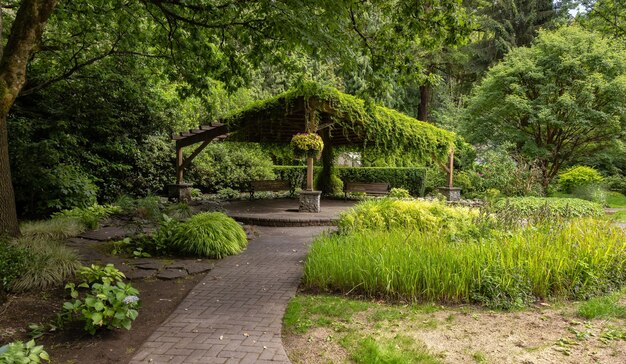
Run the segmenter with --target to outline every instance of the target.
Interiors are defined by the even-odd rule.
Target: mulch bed
[[[108,253],[106,240],[97,239],[99,235],[89,232],[80,237],[67,240],[67,245],[76,249],[82,258],[83,264],[103,264],[112,263],[129,277],[133,286],[140,291],[141,305],[138,318],[134,322],[130,332],[123,329],[98,332],[94,337],[83,330],[82,323],[69,324],[62,329],[46,333],[35,341],[44,346],[54,363],[121,363],[128,362],[141,345],[168,316],[187,295],[205,276],[214,263],[209,260],[183,259],[174,258],[160,259],[149,258],[141,259],[113,256]],[[31,292],[8,296],[8,300],[0,306],[0,345],[17,340],[30,340],[28,324],[51,324],[61,310],[64,302],[69,300],[67,293],[62,287],[38,292]],[[121,237],[110,227],[106,227],[103,232],[116,238]]]

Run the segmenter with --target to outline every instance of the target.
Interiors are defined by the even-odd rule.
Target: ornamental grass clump
[[[241,225],[234,220],[223,213],[215,212],[208,212],[195,215],[186,222],[170,226],[169,231],[159,231],[163,236],[167,236],[168,244],[175,252],[202,257],[215,258],[219,259],[231,255],[235,255],[243,251],[247,246],[248,240],[245,232]]]
[[[26,262],[20,275],[12,281],[8,288],[12,291],[18,292],[36,289],[42,290],[52,287],[60,286],[65,282],[73,277],[77,271],[81,266],[77,253],[72,249],[66,246],[61,242],[40,236],[24,236],[10,243],[18,248],[26,250],[29,254],[29,258]]]
[[[576,219],[553,225],[537,225],[460,242],[453,242],[446,236],[435,231],[425,231],[379,230],[321,236],[313,243],[305,267],[304,284],[308,289],[358,294],[374,297],[414,302],[419,301],[432,301],[452,303],[478,303],[494,308],[507,309],[522,306],[535,300],[556,299],[584,299],[616,289],[626,284],[626,232],[607,222],[590,219]]]
[[[478,216],[478,212],[468,208],[447,206],[443,203],[436,201],[384,199],[363,201],[351,209],[341,214],[338,224],[340,232],[344,234],[366,230],[388,230],[401,229],[407,232],[412,231],[427,232],[427,231],[444,233],[446,236],[468,233],[476,229],[472,222],[474,218]]]

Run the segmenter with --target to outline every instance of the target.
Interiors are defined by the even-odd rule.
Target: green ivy
[[[394,110],[370,103],[356,97],[343,93],[332,87],[306,81],[295,88],[271,98],[253,103],[245,109],[225,117],[223,121],[228,124],[236,131],[235,137],[241,140],[258,141],[258,133],[256,120],[263,120],[263,127],[277,127],[283,123],[285,114],[294,109],[301,98],[308,105],[317,110],[323,108],[330,116],[335,126],[356,134],[363,146],[381,151],[406,152],[423,161],[435,158],[444,159],[453,147],[456,136],[454,133],[438,128],[430,124],[412,118]],[[316,112],[316,122],[319,123],[320,112]]]

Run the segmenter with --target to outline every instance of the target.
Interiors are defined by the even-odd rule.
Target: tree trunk
[[[317,186],[317,190],[321,190],[324,195],[330,195],[337,191],[333,190],[333,185],[332,178],[334,174],[334,152],[331,143],[330,135],[330,131],[327,127],[326,129],[322,130],[321,136],[324,143],[324,147],[322,151],[321,157],[322,161],[322,169],[321,173],[319,177],[319,186]]]
[[[40,40],[45,26],[57,2],[56,0],[22,0],[8,38],[7,44],[2,53],[0,64],[0,234],[8,234],[15,237],[20,233],[16,213],[15,198],[11,178],[8,150],[8,140],[7,117],[9,111],[26,81],[26,68],[28,61]]]
[[[15,236],[19,235],[19,230],[16,209],[14,194],[11,178],[11,173],[9,161],[8,144],[8,135],[6,113],[0,116],[0,236],[6,234],[10,236]]]
[[[428,111],[430,99],[431,91],[431,86],[426,84],[419,87],[420,97],[420,103],[419,103],[417,119],[421,121],[428,121]]]

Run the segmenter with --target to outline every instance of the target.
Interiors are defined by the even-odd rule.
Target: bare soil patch
[[[626,340],[611,337],[611,333],[626,329],[625,320],[584,320],[575,316],[575,303],[568,303],[558,307],[536,307],[518,312],[494,312],[471,306],[446,308],[430,313],[412,313],[406,308],[407,314],[396,320],[370,321],[372,310],[356,314],[348,321],[311,329],[304,334],[289,334],[283,340],[290,359],[295,363],[351,363],[349,349],[342,346],[341,339],[346,332],[353,332],[376,339],[392,339],[397,335],[409,336],[424,344],[432,354],[444,363],[514,363],[535,364],[552,363],[626,363]],[[334,327],[343,327],[339,331]]]

